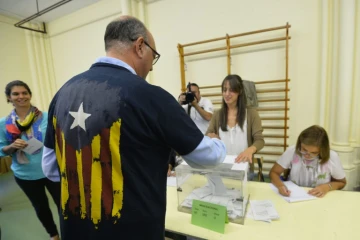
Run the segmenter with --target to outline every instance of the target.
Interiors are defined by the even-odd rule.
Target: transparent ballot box
[[[197,169],[193,168],[188,165],[183,163],[176,167],[177,192],[178,198],[178,210],[187,213],[191,213],[192,209],[192,202],[194,199],[221,205],[226,207],[228,216],[230,222],[241,224],[244,224],[245,215],[249,197],[247,189],[247,177],[248,163],[241,163],[246,165],[236,169],[233,168],[234,164],[222,163],[215,168],[211,169]]]

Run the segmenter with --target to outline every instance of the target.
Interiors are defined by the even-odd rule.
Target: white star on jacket
[[[85,121],[89,116],[90,118],[91,114],[85,113],[83,109],[83,103],[81,103],[77,112],[73,112],[71,111],[69,112],[72,117],[74,117],[74,120],[70,128],[71,129],[72,129],[78,126],[82,128],[85,132],[86,130]]]

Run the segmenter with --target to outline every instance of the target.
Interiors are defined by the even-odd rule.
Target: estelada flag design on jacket
[[[120,153],[120,138],[121,120],[117,115],[115,110],[121,108],[121,104],[114,106],[115,103],[110,101],[104,102],[99,99],[95,102],[89,99],[86,93],[79,93],[75,97],[73,93],[67,92],[65,87],[61,92],[62,95],[68,95],[65,99],[68,99],[69,106],[61,106],[62,103],[58,102],[54,109],[49,110],[53,112],[53,125],[55,132],[55,144],[54,148],[60,171],[61,181],[61,208],[64,219],[67,219],[68,214],[75,215],[79,215],[83,219],[87,218],[92,220],[96,228],[104,216],[109,220],[112,219],[115,223],[121,216],[121,212],[123,205],[123,178]],[[116,89],[108,90],[105,83],[96,85],[98,92],[103,93],[106,100],[106,94],[119,94]],[[82,80],[77,84],[86,84],[86,80]],[[56,96],[53,102],[56,102]],[[82,99],[81,103],[78,99]],[[104,107],[105,104],[109,107]]]

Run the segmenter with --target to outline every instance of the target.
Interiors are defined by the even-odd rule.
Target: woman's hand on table
[[[329,184],[324,184],[317,186],[314,188],[308,191],[309,194],[317,197],[321,197],[320,198],[326,195],[327,192],[331,190],[330,189],[328,185]]]
[[[246,149],[241,153],[239,154],[235,160],[236,163],[244,162],[248,162],[252,163],[253,154],[254,154],[256,150],[254,150],[254,147],[250,147]]]

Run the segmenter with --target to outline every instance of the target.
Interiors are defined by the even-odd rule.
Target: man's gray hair
[[[105,46],[105,50],[107,51],[116,45],[126,47],[130,45],[134,41],[140,37],[143,37],[145,41],[148,41],[147,30],[143,23],[139,20],[133,17],[128,17],[126,18],[120,18],[113,21],[108,24],[106,30],[104,37]]]

